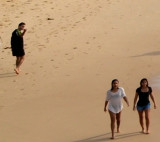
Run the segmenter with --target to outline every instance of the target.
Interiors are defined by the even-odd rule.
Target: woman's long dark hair
[[[147,82],[147,87],[149,87],[149,84],[147,79],[146,78],[142,78],[144,79],[141,79],[140,84],[140,88],[142,88],[142,84],[144,80],[145,81]]]
[[[116,80],[119,84],[119,80],[118,79],[114,79],[113,81],[112,79],[111,86],[111,90],[113,90],[113,84]]]

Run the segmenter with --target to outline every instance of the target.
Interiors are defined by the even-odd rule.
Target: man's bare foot
[[[120,129],[117,129],[117,133],[120,133]]]
[[[18,69],[14,69],[15,73],[18,74],[19,74],[19,70]]]

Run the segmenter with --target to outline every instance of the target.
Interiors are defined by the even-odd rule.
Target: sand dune
[[[159,105],[159,62],[160,52],[159,54],[160,18],[159,14],[160,4],[158,0],[147,1],[143,0],[113,0],[45,0],[1,0],[0,11],[0,80],[1,87],[0,92],[0,142],[95,142],[110,141],[110,119],[108,113],[104,114],[103,109],[105,94],[110,87],[110,83],[113,78],[118,78],[121,84],[125,89],[131,105],[128,109],[125,105],[122,117],[121,133],[116,135],[119,142],[138,141],[145,142],[158,141],[160,125],[158,125],[160,115],[158,107],[157,110],[152,109],[151,114],[151,135],[144,135],[140,133],[140,127],[138,121],[138,113],[132,111],[133,101],[135,90],[139,85],[140,79],[144,77],[148,78],[153,89],[157,103]],[[24,38],[25,42],[26,59],[22,67],[22,72],[17,76],[13,71],[15,60],[11,55],[10,44],[10,37],[12,32],[20,21],[24,21],[28,30]]]

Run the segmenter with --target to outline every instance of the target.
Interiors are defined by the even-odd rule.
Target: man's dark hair
[[[18,27],[19,26],[26,25],[24,24],[26,23],[23,22],[19,23]]]

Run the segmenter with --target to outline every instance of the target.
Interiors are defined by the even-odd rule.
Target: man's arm
[[[23,37],[27,30],[28,29],[24,29],[22,35],[21,33],[21,37]]]

